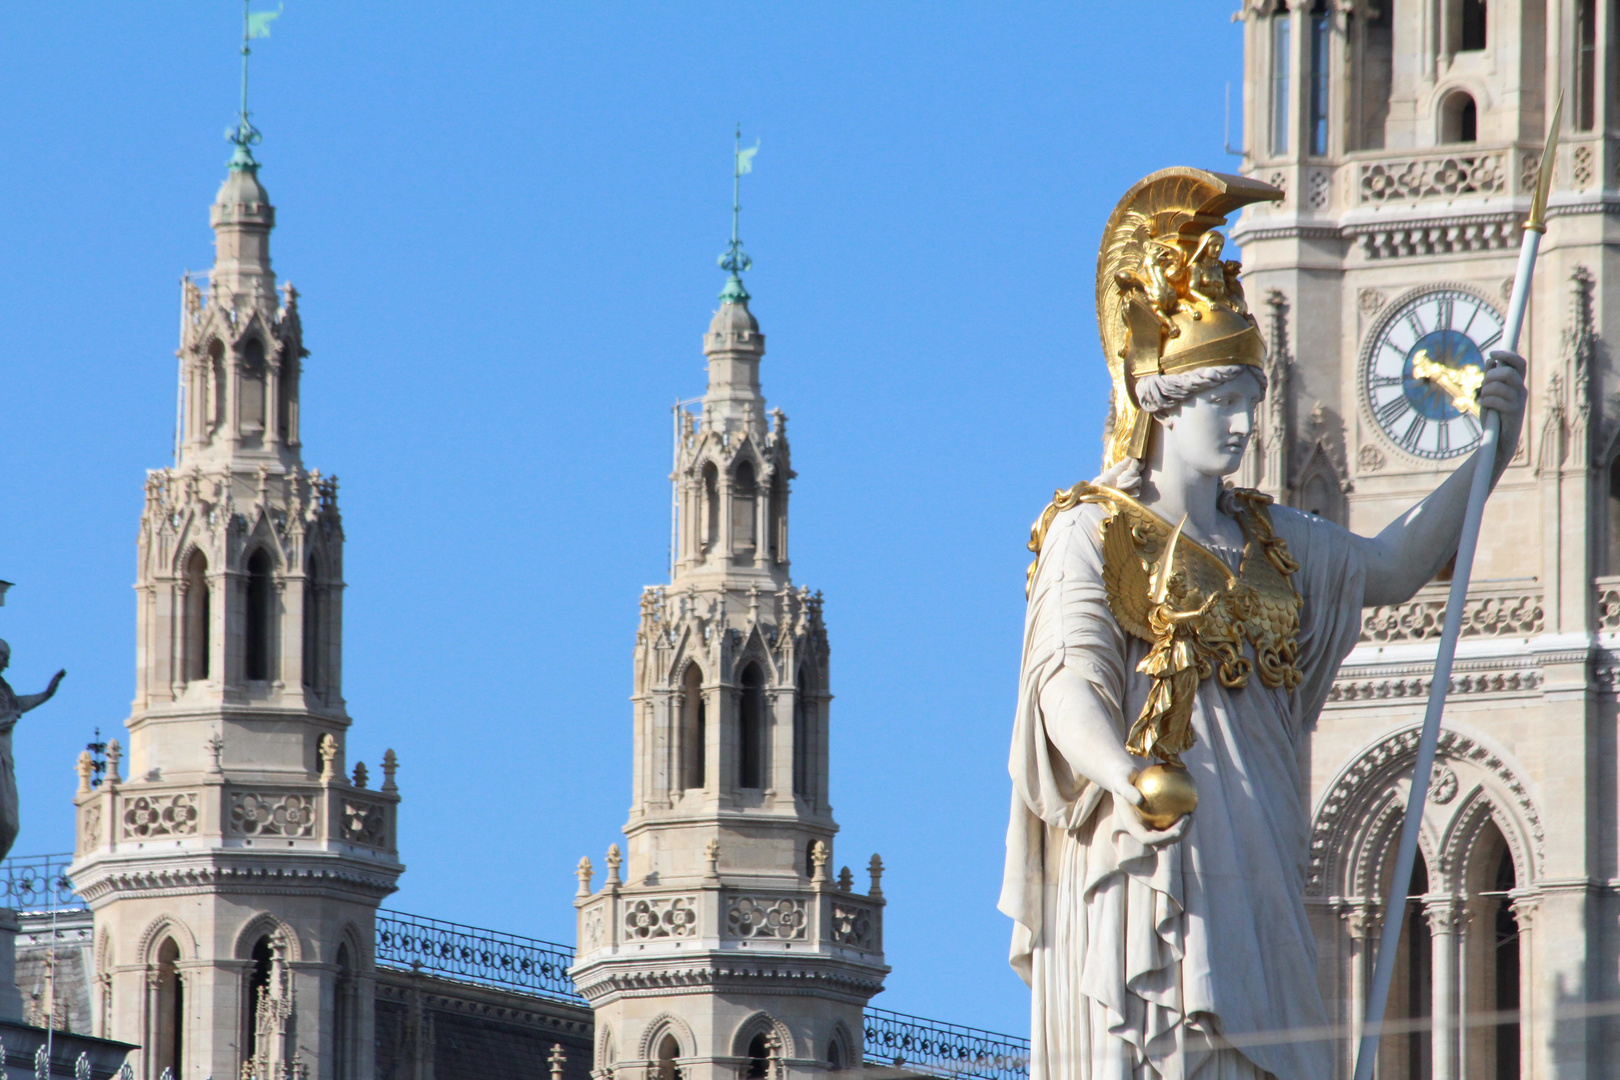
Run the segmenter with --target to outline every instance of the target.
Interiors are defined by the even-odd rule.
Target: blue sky
[[[278,208],[274,265],[299,287],[308,347],[302,409],[307,464],[340,476],[347,537],[345,692],[353,718],[351,761],[399,752],[404,879],[388,907],[571,943],[573,863],[617,840],[629,800],[631,655],[639,589],[667,576],[670,402],[702,392],[701,337],[724,279],[714,262],[728,235],[732,124],[762,145],[743,195],[750,292],[770,348],[761,375],[794,440],[793,576],[824,592],[833,652],[833,800],[842,828],[834,864],[886,861],[888,988],[875,1005],[1015,1033],[1027,1030],[1027,993],[1005,963],[1008,922],[996,912],[1008,792],[1004,761],[1018,661],[1027,527],[1054,490],[1095,473],[1106,390],[1090,299],[1098,233],[1119,194],[1144,173],[1174,163],[1233,169],[1223,150],[1224,86],[1241,84],[1241,30],[1229,2],[409,4],[292,0],[253,58],[263,180]],[[0,616],[19,692],[36,691],[58,665],[71,672],[57,700],[23,720],[15,740],[24,808],[17,854],[70,849],[74,758],[95,727],[121,735],[133,687],[135,546],[143,471],[170,462],[180,273],[212,261],[206,209],[223,175],[237,83],[240,8],[225,0],[8,6],[0,10],[0,452],[8,526],[0,535],[0,577],[18,582]]]

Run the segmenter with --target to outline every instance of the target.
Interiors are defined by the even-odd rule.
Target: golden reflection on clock
[[[1363,367],[1363,394],[1369,414],[1383,433],[1395,446],[1416,457],[1440,460],[1466,453],[1477,445],[1481,432],[1476,396],[1483,377],[1486,355],[1500,343],[1504,326],[1502,317],[1490,303],[1470,292],[1454,288],[1440,288],[1417,294],[1394,308],[1377,325],[1368,346]]]

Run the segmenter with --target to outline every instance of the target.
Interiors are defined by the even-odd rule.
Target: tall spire
[[[754,147],[745,150],[741,147],[739,122],[735,134],[734,157],[734,182],[731,238],[727,249],[719,258],[719,266],[730,273],[725,286],[719,297],[723,303],[746,303],[750,298],[739,275],[751,269],[752,261],[743,249],[739,233],[740,203],[740,176],[752,171],[752,160],[760,147],[757,139]]]

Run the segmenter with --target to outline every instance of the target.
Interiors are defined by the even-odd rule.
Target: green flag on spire
[[[246,39],[268,38],[271,32],[270,25],[284,11],[284,2],[274,11],[251,12],[247,15],[245,33]]]
[[[756,139],[756,145],[751,148],[737,148],[736,153],[736,176],[752,173],[752,162],[759,149],[759,140]]]

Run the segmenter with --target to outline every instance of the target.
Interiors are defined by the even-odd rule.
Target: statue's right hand
[[[1136,762],[1121,752],[1116,760],[1111,754],[1109,759],[1099,770],[1097,781],[1113,795],[1117,809],[1116,818],[1122,828],[1145,847],[1154,848],[1178,841],[1184,836],[1190,824],[1191,815],[1184,815],[1167,829],[1154,829],[1147,824],[1136,810],[1143,800],[1142,792],[1133,783],[1138,768]]]

